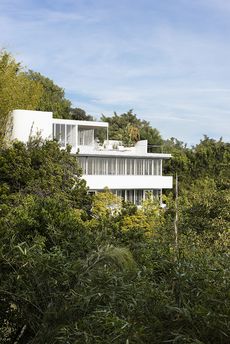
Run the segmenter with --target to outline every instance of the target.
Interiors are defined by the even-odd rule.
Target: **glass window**
[[[94,158],[90,157],[88,159],[88,174],[90,175],[94,175],[95,173],[94,162]]]
[[[78,145],[93,145],[94,141],[94,130],[92,129],[82,129],[80,128],[78,132]]]
[[[61,126],[61,135],[60,139],[61,147],[65,147],[65,125],[63,124],[59,125]]]
[[[76,144],[76,127],[73,125],[57,124],[53,124],[53,138],[60,142],[62,147],[64,147],[67,143],[71,145],[71,146],[75,146]]]
[[[116,158],[108,158],[108,174],[111,175],[116,175]]]
[[[67,143],[74,147],[76,146],[76,126],[74,125],[67,125]]]
[[[147,175],[152,175],[152,159],[146,159],[144,165],[144,174]]]
[[[53,133],[53,139],[56,139],[56,124],[54,124],[52,125],[53,131],[52,130]]]
[[[124,190],[116,190],[116,192],[117,196],[122,197],[122,191]]]
[[[65,147],[65,124],[54,124],[53,136],[61,145],[61,147]]]
[[[136,175],[143,175],[144,173],[144,164],[145,160],[143,159],[137,159],[136,162]]]
[[[143,190],[137,190],[139,189],[135,190],[135,203],[136,205],[140,205],[142,201],[143,197]]]
[[[135,173],[135,159],[129,158],[127,160],[127,167],[126,172],[127,170],[127,175],[134,175]]]
[[[59,142],[61,135],[61,128],[60,124],[55,124],[55,129],[56,127],[55,134],[55,140],[56,138]]]
[[[161,175],[161,159],[137,159],[127,158],[95,157],[88,157],[83,164],[85,164],[84,171],[87,171],[87,174],[104,175]]]
[[[134,203],[134,190],[127,190],[127,201],[129,201],[133,203]]]
[[[107,158],[99,158],[98,162],[99,164],[99,169],[98,173],[99,172],[98,174],[106,175],[107,173]]]
[[[125,160],[127,159],[123,158],[117,158],[117,174],[120,175],[125,175],[125,169],[126,171],[125,166]]]
[[[78,160],[83,172],[83,174],[88,174],[87,169],[87,164],[88,166],[87,162],[87,158],[85,157],[78,157]]]
[[[160,160],[158,159],[154,159],[153,162],[153,169],[154,173],[152,174],[156,175],[159,175],[160,173]]]
[[[152,159],[150,160],[149,158],[148,163],[148,167],[149,175],[153,175],[152,164]]]

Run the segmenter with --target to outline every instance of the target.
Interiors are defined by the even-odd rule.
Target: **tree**
[[[61,289],[64,287],[63,274],[58,272],[62,264],[66,264],[64,251],[67,257],[73,242],[77,250],[76,241],[80,244],[78,253],[82,252],[79,236],[82,228],[81,212],[91,209],[84,180],[80,179],[81,171],[75,157],[70,155],[69,150],[61,150],[56,142],[47,141],[42,143],[39,138],[31,141],[26,145],[20,142],[14,142],[11,147],[0,148],[0,240],[1,244],[0,253],[1,275],[0,296],[1,302],[0,321],[0,335],[4,343],[20,341],[28,343],[34,334],[38,335],[44,316],[48,316],[49,311],[56,289],[55,284],[58,283]],[[68,242],[71,237],[72,243]]]
[[[79,120],[92,121],[94,120],[92,116],[91,115],[87,115],[85,111],[86,110],[84,110],[80,108],[72,108],[71,107],[70,112],[71,119],[75,120]]]
[[[171,175],[175,177],[177,173],[179,179],[180,185],[180,189],[187,185],[191,184],[191,162],[190,158],[192,153],[191,149],[189,149],[185,143],[173,137],[164,141],[163,147],[165,152],[171,154],[172,158],[168,159],[164,162],[163,169],[163,173],[167,175]]]
[[[142,120],[138,119],[136,115],[134,114],[132,109],[127,112],[120,115],[117,115],[116,111],[112,117],[107,117],[102,114],[101,120],[109,123],[109,139],[119,140],[123,142],[127,146],[135,144],[139,140],[148,140],[149,145],[158,145],[162,144],[162,139],[159,132],[155,129],[150,126],[149,122]]]
[[[230,194],[229,190],[219,190],[213,178],[206,177],[204,178],[194,180],[187,188],[182,188],[179,197],[179,207],[180,211],[179,220],[179,224],[182,230],[193,230],[199,233],[200,232],[204,231],[212,233],[213,237],[227,230],[229,226],[230,216],[229,218],[230,208],[229,204]]]
[[[10,53],[3,51],[0,54],[0,145],[6,135],[7,129],[9,123],[10,117],[10,112],[15,109],[20,109],[35,110],[41,98],[43,93],[43,89],[40,83],[28,79],[25,75],[22,65],[15,60]]]
[[[121,211],[122,205],[122,201],[121,197],[114,195],[109,189],[105,188],[103,192],[99,192],[93,196],[92,205],[92,215],[97,218],[104,219],[105,219],[107,222],[109,218],[117,216]]]
[[[16,194],[24,195],[28,194],[37,195],[44,198],[51,197],[65,198],[72,206],[77,207],[84,208],[83,204],[88,202],[87,190],[85,181],[81,178],[81,169],[77,161],[76,156],[71,156],[69,147],[65,150],[61,150],[57,142],[53,141],[43,141],[38,137],[25,144],[21,142],[14,142],[12,146],[0,149],[0,184],[7,194],[11,195]]]
[[[137,209],[135,213],[131,215],[125,215],[121,222],[122,224],[122,231],[126,232],[129,231],[142,231],[145,235],[149,236],[156,235],[161,227],[163,219],[159,205],[158,200],[154,199],[149,195],[142,203],[141,208]]]
[[[92,203],[85,184],[81,177],[81,172],[75,156],[70,155],[70,149],[61,150],[57,143],[34,138],[26,144],[15,142],[10,145],[0,147],[0,335],[2,344],[79,343],[97,344],[108,343],[195,343],[226,344],[230,342],[229,253],[229,144],[205,137],[196,147],[188,148],[180,141],[172,139],[167,142],[168,148],[176,158],[166,166],[168,173],[177,172],[181,180],[178,197],[180,234],[178,251],[176,253],[173,235],[173,196],[169,193],[167,207],[164,211],[149,197],[138,210],[135,205],[127,204],[107,190],[94,196]],[[112,118],[114,134],[125,135],[134,143],[145,124],[131,113]],[[11,74],[18,83],[20,74],[15,68]],[[8,80],[2,71],[1,80]],[[10,65],[8,56],[6,66]],[[8,71],[4,64],[2,70]]]
[[[36,107],[36,110],[45,111],[52,111],[55,118],[64,118],[68,119],[71,118],[70,113],[71,106],[71,102],[65,98],[65,94],[63,89],[57,85],[50,79],[40,74],[40,73],[30,70],[24,74],[28,80],[33,81],[40,84],[44,91],[40,100]]]
[[[77,339],[84,341],[84,333],[91,337],[100,323],[111,329],[112,333],[104,336],[103,332],[97,335],[102,339],[116,337],[122,329],[125,322],[115,311],[115,305],[107,310],[106,314],[99,311],[108,295],[108,301],[114,303],[113,290],[117,290],[117,298],[129,281],[129,270],[133,270],[135,264],[129,251],[125,248],[119,248],[109,245],[97,247],[97,232],[91,231],[84,208],[88,201],[84,180],[80,180],[80,170],[75,157],[71,156],[69,151],[60,150],[57,143],[48,141],[44,142],[37,139],[31,141],[26,145],[17,141],[10,147],[0,149],[0,262],[1,268],[0,297],[1,301],[0,320],[0,335],[3,343],[13,342],[24,343],[56,343],[62,339],[63,343],[72,337],[71,342]],[[75,328],[76,316],[80,322],[81,333],[77,334]],[[93,322],[93,331],[88,325]],[[96,298],[94,292],[97,287]],[[89,296],[91,301],[89,306]]]
[[[88,203],[85,185],[80,178],[80,171],[75,157],[71,156],[68,151],[60,151],[56,142],[44,142],[35,140],[26,145],[16,141],[11,147],[0,149],[0,335],[2,343],[34,344],[81,343],[97,344],[108,343],[161,343],[165,342],[227,344],[230,338],[229,325],[229,259],[228,254],[229,238],[225,229],[214,235],[208,231],[195,232],[190,225],[187,232],[185,227],[180,236],[180,254],[176,262],[172,230],[169,222],[161,220],[168,211],[161,211],[151,199],[147,199],[142,209],[126,207],[114,213],[112,208],[117,197],[108,192],[99,194],[94,200],[94,208]],[[215,193],[215,186],[210,180],[199,185],[204,195],[194,195],[195,202],[201,206],[204,202],[206,207],[205,217],[209,212],[211,199]],[[216,207],[218,217],[223,209]],[[192,202],[190,195],[186,203]],[[206,199],[209,191],[210,197]]]
[[[205,135],[203,139],[199,144],[193,147],[191,157],[191,174],[193,178],[203,178],[208,177],[213,178],[221,189],[229,189],[230,172],[228,167],[230,158],[230,144],[222,141],[222,139],[217,140],[211,139]]]

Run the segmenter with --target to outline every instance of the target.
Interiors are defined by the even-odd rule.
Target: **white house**
[[[11,139],[17,139],[24,142],[28,141],[29,137],[38,134],[44,139],[55,139],[59,141],[61,147],[65,148],[67,144],[71,145],[73,154],[76,154],[83,171],[83,177],[86,181],[89,188],[90,192],[95,192],[100,191],[107,187],[113,192],[127,200],[139,205],[144,198],[147,192],[160,197],[162,193],[162,189],[168,189],[172,188],[172,176],[162,176],[162,161],[171,157],[171,154],[155,153],[147,153],[147,146],[148,144],[146,140],[140,141],[133,147],[125,147],[117,141],[108,140],[108,123],[104,122],[57,119],[52,117],[52,112],[47,112],[24,110],[14,110],[12,113],[12,124]],[[96,134],[98,130],[106,130],[106,138],[103,144],[99,144]]]

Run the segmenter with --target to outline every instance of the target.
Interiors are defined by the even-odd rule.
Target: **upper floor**
[[[167,159],[171,157],[171,154],[159,153],[148,153],[147,150],[148,144],[147,140],[138,141],[133,147],[124,147],[121,142],[108,139],[109,126],[107,122],[61,119],[53,118],[52,112],[48,112],[25,110],[14,110],[12,113],[12,118],[11,139],[17,139],[23,142],[27,142],[30,136],[33,136],[38,134],[44,139],[55,139],[59,142],[61,147],[64,148],[68,145],[72,146],[71,151],[73,153],[78,153],[83,156],[87,155],[109,157],[127,157],[134,158],[134,157]]]

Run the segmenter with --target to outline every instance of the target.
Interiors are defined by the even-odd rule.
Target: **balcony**
[[[172,176],[163,176],[141,175],[83,175],[82,178],[86,180],[88,187],[92,190],[101,190],[107,187],[110,189],[171,189],[173,180],[172,181]]]

